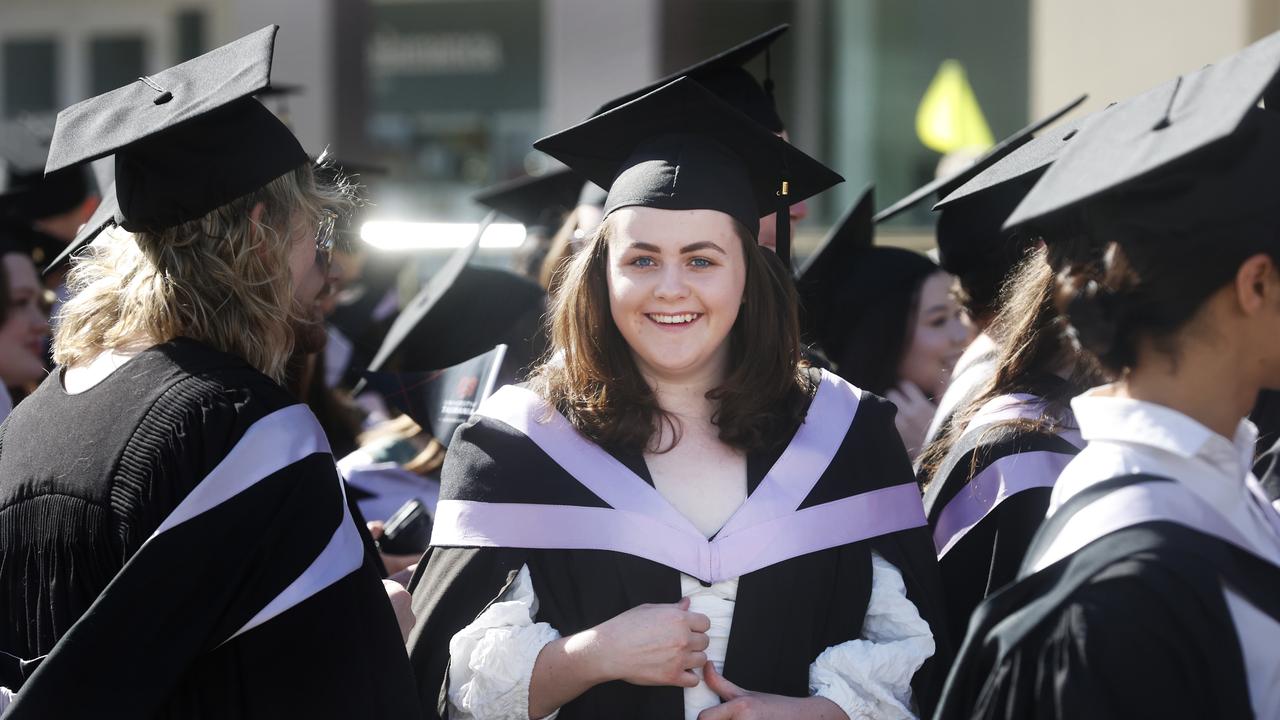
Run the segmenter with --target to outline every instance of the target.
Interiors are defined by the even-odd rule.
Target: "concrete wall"
[[[1091,95],[1085,110],[1097,109],[1150,88],[1177,75],[1215,61],[1280,28],[1280,3],[1275,0],[1031,0],[1031,116],[1041,116],[1084,91]]]
[[[177,55],[175,18],[182,10],[199,9],[206,13],[206,41],[209,50],[272,23],[281,24],[273,66],[273,82],[304,85],[306,93],[288,100],[291,124],[306,148],[317,150],[330,139],[332,120],[331,76],[333,69],[329,56],[332,11],[329,0],[111,0],[107,2],[87,2],[83,0],[0,0],[0,40],[33,36],[58,38],[59,66],[58,101],[64,107],[90,96],[88,47],[90,38],[119,32],[146,37],[145,66],[154,72],[173,65]]]
[[[202,9],[206,11],[211,31],[215,32],[222,23],[221,4],[214,0],[113,0],[109,3],[88,3],[78,0],[0,0],[0,40],[28,37],[57,37],[58,44],[59,77],[57,97],[62,107],[86,98],[90,95],[89,38],[117,33],[140,34],[146,38],[146,66],[159,70],[171,65],[176,52],[175,43],[174,18],[181,9]]]
[[[585,118],[605,98],[613,97],[650,82],[659,76],[659,64],[661,18],[659,0],[544,0],[544,130],[548,132],[569,126]]]
[[[332,0],[231,0],[222,4],[226,7],[226,26],[222,35],[212,41],[214,46],[247,34],[273,23],[282,26],[277,36],[272,72],[272,83],[301,85],[305,89],[302,94],[288,99],[288,119],[291,127],[309,153],[317,153],[334,141],[333,82],[334,65],[332,49]]]

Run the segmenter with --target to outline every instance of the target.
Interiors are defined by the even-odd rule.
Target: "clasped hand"
[[[683,598],[676,604],[646,604],[630,609],[593,628],[570,639],[571,645],[591,644],[602,681],[621,680],[638,685],[652,686],[667,685],[695,687],[700,681],[693,669],[701,667],[708,661],[705,652],[709,644],[710,619],[704,614],[689,611],[689,598]]]
[[[724,700],[724,704],[702,711],[698,720],[734,720],[804,718],[821,718],[846,719],[845,714],[831,701],[818,697],[797,698],[746,691],[724,678],[707,659],[709,620],[704,614],[689,611],[689,598],[684,598],[674,605],[653,604],[638,606],[603,623],[587,633],[589,639],[597,644],[595,656],[601,660],[600,671],[610,680],[616,679],[639,685],[665,685],[689,688],[697,686],[700,681],[693,669],[702,668],[707,686]]]

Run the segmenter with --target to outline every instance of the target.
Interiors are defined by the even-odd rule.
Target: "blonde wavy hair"
[[[355,187],[335,172],[325,174],[335,181],[319,181],[311,164],[303,165],[277,178],[256,191],[225,204],[202,217],[161,231],[132,233],[113,227],[75,259],[66,280],[70,298],[59,311],[53,337],[54,362],[66,366],[86,363],[104,351],[154,345],[184,336],[239,357],[280,383],[295,342],[293,323],[302,319],[293,301],[293,286],[288,260],[293,240],[302,232],[313,235],[322,209],[329,208],[345,216],[358,200]],[[265,210],[256,224],[249,215],[259,202]]]

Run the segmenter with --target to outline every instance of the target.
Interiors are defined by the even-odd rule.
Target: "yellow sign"
[[[994,139],[961,63],[949,58],[943,62],[924,95],[916,114],[917,134],[923,144],[933,150],[945,154],[960,151],[984,151],[994,145]]]

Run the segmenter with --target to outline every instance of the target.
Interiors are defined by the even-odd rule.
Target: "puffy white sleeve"
[[[935,643],[929,626],[906,595],[905,583],[898,569],[879,555],[872,552],[872,587],[861,638],[827,648],[810,666],[810,692],[828,699],[836,704],[853,720],[886,720],[913,719],[911,680],[916,672],[935,651]]]
[[[529,720],[529,691],[532,674],[539,653],[546,644],[560,638],[559,633],[547,623],[534,623],[538,603],[527,565],[522,567],[512,585],[475,620],[452,637],[449,644],[450,658],[448,693],[449,717],[461,720]],[[559,714],[558,710],[545,718],[549,720]]]

